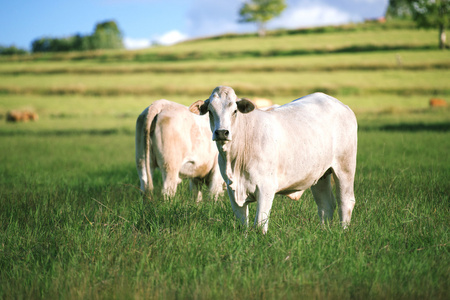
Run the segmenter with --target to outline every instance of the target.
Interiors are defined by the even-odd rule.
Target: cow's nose
[[[228,140],[229,136],[229,131],[227,130],[216,130],[215,132],[216,140]]]

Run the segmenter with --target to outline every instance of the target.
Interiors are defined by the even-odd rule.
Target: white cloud
[[[302,5],[298,5],[286,10],[280,17],[275,19],[268,24],[270,28],[295,28],[306,27],[341,24],[346,23],[351,21],[355,21],[356,17],[347,12],[340,10],[337,8],[323,4],[317,4],[309,3],[305,6],[302,2]]]
[[[127,37],[125,37],[124,40],[124,45],[126,49],[138,49],[150,47],[152,43],[151,43],[150,39],[140,38],[142,39],[135,39]]]
[[[363,7],[371,11],[369,15],[373,14],[378,15],[375,11],[374,7],[378,8],[384,4],[387,0],[347,0],[343,1],[329,0],[286,0],[287,8],[280,16],[275,18],[267,23],[268,29],[287,28],[295,28],[342,24],[350,22],[358,22],[363,20],[365,16],[358,11]],[[257,29],[255,23],[238,23],[239,16],[238,12],[244,0],[210,1],[212,0],[193,0],[187,15],[187,31],[192,37],[216,35],[226,33],[253,32]]]
[[[151,47],[153,43],[164,45],[171,45],[182,41],[188,39],[188,36],[185,35],[176,30],[172,30],[160,36],[156,36],[153,40],[145,38],[141,38],[137,39],[126,37],[124,39],[124,45],[126,49],[132,50],[146,48]]]
[[[249,25],[244,23],[238,23],[238,19],[239,17],[238,12],[243,0],[212,1],[210,0],[193,0],[187,14],[187,31],[192,37],[207,36],[212,36],[227,33],[232,33],[245,31],[246,29],[250,31],[255,30],[253,24]]]
[[[239,16],[238,12],[244,0],[213,1],[209,0],[190,0],[181,22],[173,22],[171,27],[175,29],[159,35],[150,33],[151,39],[130,39],[124,42],[128,49],[135,49],[149,47],[153,43],[164,45],[171,45],[190,38],[202,37],[230,33],[255,32],[257,28],[254,23],[238,23]],[[286,29],[319,26],[344,24],[350,22],[359,22],[367,18],[374,18],[383,15],[388,0],[286,0],[288,5],[285,11],[278,17],[268,22],[268,29],[288,28]],[[132,0],[146,2],[180,2],[186,0]],[[126,1],[124,0],[103,0],[107,1]]]
[[[185,40],[189,37],[188,36],[176,30],[172,30],[166,33],[161,36],[157,36],[155,40],[156,43],[163,45],[171,45]]]

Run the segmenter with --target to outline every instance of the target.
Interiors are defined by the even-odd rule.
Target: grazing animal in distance
[[[444,99],[436,98],[431,98],[429,101],[429,106],[432,107],[447,107],[448,105],[448,104]]]
[[[156,101],[144,110],[138,117],[136,123],[135,147],[136,163],[140,184],[140,189],[146,196],[150,196],[154,188],[153,179],[155,169],[159,168],[161,172],[163,185],[162,194],[166,196],[173,196],[182,178],[189,178],[191,189],[198,202],[202,200],[202,194],[200,190],[200,185],[205,182],[209,187],[209,192],[216,197],[223,192],[223,183],[217,163],[218,152],[211,139],[208,118],[190,113],[187,107],[177,103],[162,99]]]
[[[39,119],[38,115],[34,112],[30,111],[26,111],[14,110],[13,111],[9,111],[6,116],[6,120],[9,122],[19,122],[36,121]]]
[[[322,223],[331,220],[336,206],[336,200],[332,192],[331,175],[336,183],[336,197],[340,208],[339,213],[343,228],[349,224],[355,203],[354,190],[354,180],[356,165],[357,143],[357,120],[352,110],[336,99],[323,93],[316,93],[300,98],[281,106],[266,111],[257,109],[252,101],[238,98],[231,87],[221,86],[215,88],[209,98],[204,101],[200,100],[190,105],[190,111],[199,115],[209,114],[212,137],[219,151],[219,164],[222,177],[225,181],[232,208],[236,216],[243,224],[248,226],[248,203],[257,201],[255,225],[262,227],[263,234],[267,232],[270,213],[275,194],[290,195],[296,199],[306,188],[311,188],[318,209],[318,213]]]

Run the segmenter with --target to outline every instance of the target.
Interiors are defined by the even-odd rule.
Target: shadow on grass
[[[446,132],[450,131],[450,122],[446,122],[444,123],[431,123],[427,124],[423,123],[402,123],[398,124],[386,125],[380,127],[377,129],[384,131],[391,131],[412,132],[425,131],[442,132]]]
[[[10,130],[0,131],[0,136],[8,137],[13,136],[38,136],[42,137],[61,136],[67,136],[67,137],[84,135],[99,136],[105,136],[122,134],[131,135],[135,134],[134,130],[130,129],[122,128],[110,128],[108,129],[78,129],[56,130],[25,130],[21,129],[17,130]]]

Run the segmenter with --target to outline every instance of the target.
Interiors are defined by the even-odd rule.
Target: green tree
[[[12,45],[8,47],[7,47],[0,45],[0,55],[22,55],[27,53],[27,51],[23,49],[19,48],[15,47],[17,46]]]
[[[239,12],[240,17],[239,22],[244,22],[257,23],[258,27],[258,33],[261,37],[265,36],[266,32],[266,23],[273,18],[281,14],[286,7],[285,0],[247,0],[242,6]]]
[[[35,39],[32,43],[32,51],[33,53],[40,52],[47,52],[51,51],[51,46],[50,48],[51,43],[51,39],[49,38],[38,38],[40,39]]]
[[[408,0],[411,4],[412,10],[412,16],[414,20],[415,20],[419,27],[428,28],[439,28],[439,48],[444,49],[446,46],[446,29],[448,28],[450,21],[450,0]]]
[[[117,25],[114,21],[105,21],[107,22],[98,23],[92,36],[92,45],[94,49],[119,49],[123,48],[122,35]]]
[[[386,12],[386,18],[389,19],[410,19],[412,16],[412,5],[409,0],[389,0],[389,3]]]
[[[439,47],[442,49],[446,47],[446,30],[449,26],[450,10],[450,0],[389,0],[389,4],[386,13],[386,18],[397,19],[413,19],[419,27],[426,28],[439,28]]]

